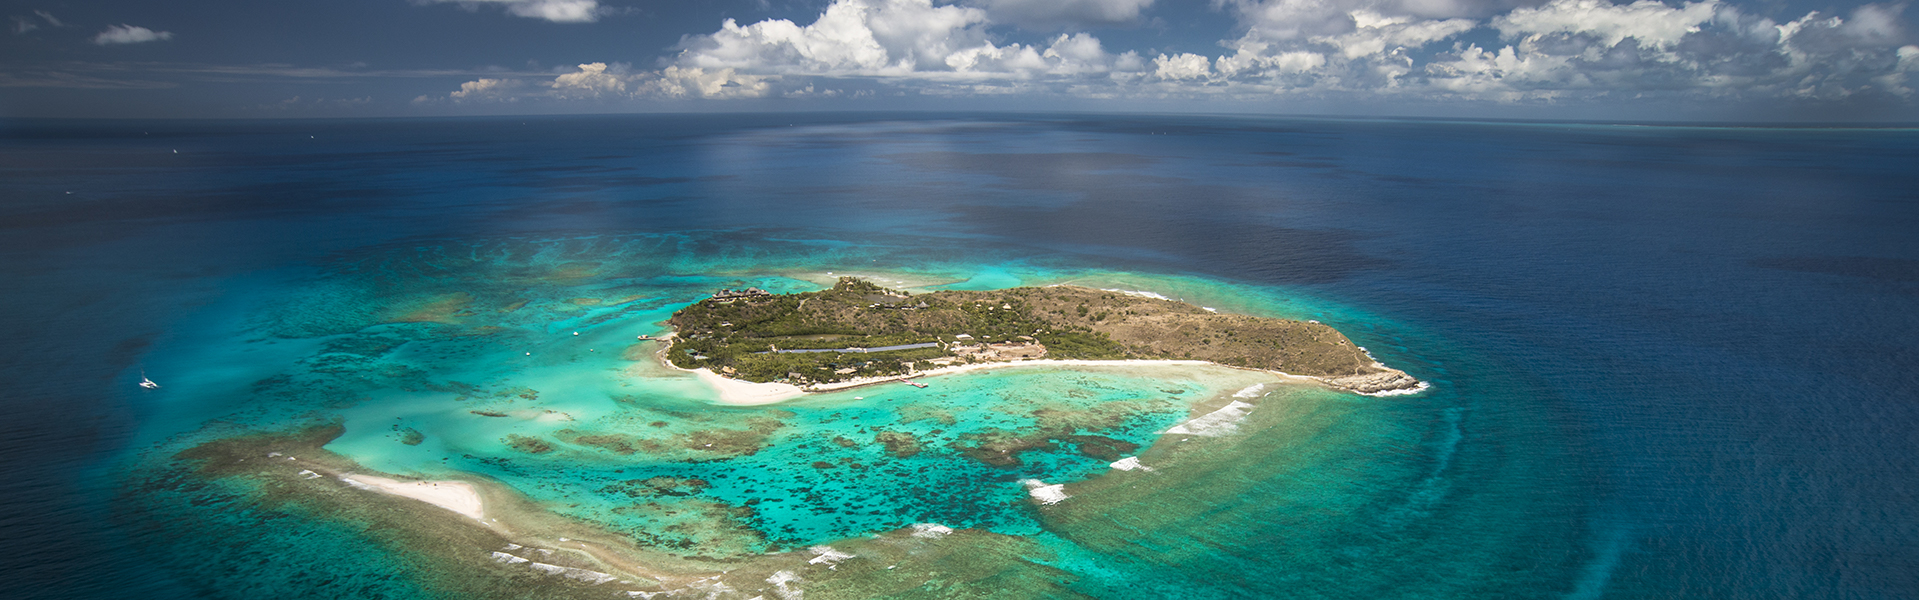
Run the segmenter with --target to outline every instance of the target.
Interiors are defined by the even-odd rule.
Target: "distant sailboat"
[[[157,389],[161,386],[145,376],[143,371],[141,381],[138,385],[143,388],[148,389]]]

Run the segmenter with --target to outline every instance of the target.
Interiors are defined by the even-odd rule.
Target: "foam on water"
[[[1237,423],[1252,411],[1254,405],[1236,400],[1223,407],[1170,428],[1164,432],[1170,435],[1194,435],[1210,437],[1230,435],[1238,431]]]

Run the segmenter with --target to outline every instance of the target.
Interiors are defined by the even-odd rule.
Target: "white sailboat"
[[[160,388],[160,385],[147,378],[143,372],[141,381],[138,385],[143,388],[148,389],[156,389]]]

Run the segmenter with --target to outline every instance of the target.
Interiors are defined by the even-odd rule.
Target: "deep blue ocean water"
[[[1372,597],[1410,595],[1600,598],[1919,598],[1919,272],[1919,131],[1159,116],[678,115],[284,122],[6,121],[0,130],[0,516],[2,595],[38,598],[340,597],[273,564],[232,575],[182,553],[217,540],[166,540],[128,520],[130,500],[116,491],[141,455],[213,419],[269,411],[239,389],[313,348],[234,335],[291,324],[326,329],[329,287],[345,280],[424,286],[452,256],[511,262],[546,252],[605,263],[662,261],[621,275],[665,295],[655,311],[732,280],[781,282],[771,271],[825,269],[951,274],[989,288],[1091,273],[1205,299],[1222,308],[1325,321],[1436,388],[1424,396],[1359,400],[1350,411],[1372,429],[1327,440],[1401,440],[1416,460],[1350,522],[1288,523],[1227,548],[1342,546],[1330,559],[1224,551],[1201,562],[1166,563],[1065,549],[1057,565],[1084,576],[1079,592],[1114,597],[1205,578],[1195,596]],[[354,534],[315,520],[295,543],[275,537],[261,547],[351,548]],[[1285,522],[1279,488],[1251,488],[1235,506],[1278,506],[1247,520]],[[1371,470],[1319,472],[1315,486],[1365,485]],[[1158,544],[1208,545],[1204,534],[1148,532]],[[1558,557],[1521,570],[1511,560],[1533,549]],[[859,532],[818,523],[793,539]],[[134,387],[143,371],[168,386],[156,394]],[[1346,561],[1365,565],[1366,577],[1331,577]]]

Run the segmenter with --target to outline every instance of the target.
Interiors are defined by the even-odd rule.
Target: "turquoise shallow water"
[[[714,265],[696,256],[658,255],[659,239],[501,241],[496,254],[510,260],[446,262],[441,249],[355,259],[352,268],[317,276],[306,289],[282,290],[260,317],[236,321],[233,340],[175,372],[175,380],[202,389],[222,378],[247,380],[245,409],[214,400],[166,420],[189,425],[220,416],[267,429],[320,415],[342,422],[345,432],[326,448],[380,472],[430,479],[476,475],[494,479],[561,513],[651,542],[684,544],[696,554],[722,556],[797,548],[927,523],[1021,535],[1040,533],[1023,481],[1071,482],[1107,473],[1108,463],[1136,454],[1199,407],[1261,382],[1281,385],[1274,376],[1207,367],[1018,368],[940,377],[927,390],[894,384],[849,389],[766,407],[716,406],[715,392],[652,358],[657,343],[635,338],[665,333],[661,324],[675,309],[718,287],[747,285],[779,291],[814,289],[831,267],[801,253],[785,262],[757,254],[751,264]],[[1208,300],[1257,302],[1261,294],[1208,280],[1095,270],[1067,271],[1026,266],[919,263],[898,272],[886,248],[870,249],[861,271],[880,281],[960,290],[1061,282]],[[990,461],[967,458],[966,452],[1002,439],[1033,437],[1030,449]],[[706,529],[747,526],[765,539],[716,543]],[[715,506],[752,507],[751,517],[710,522]],[[584,241],[607,253],[552,255],[554,249]],[[437,273],[413,281],[385,274],[417,270],[430,264]],[[911,452],[887,447],[880,434],[905,436]],[[702,531],[683,535],[660,533],[675,526]],[[369,261],[383,266],[371,280],[364,276]],[[665,271],[624,278],[631,268]],[[231,347],[271,347],[234,356]],[[489,277],[510,271],[516,286]]]
[[[388,248],[341,261],[266,301],[260,317],[237,320],[232,344],[277,348],[233,360],[257,368],[242,411],[220,401],[195,406],[202,414],[171,419],[184,425],[215,416],[261,429],[318,418],[339,420],[345,431],[326,448],[380,472],[427,479],[481,476],[504,484],[547,510],[649,546],[692,557],[737,558],[932,525],[1033,538],[1067,588],[1104,597],[1167,594],[1228,597],[1307,584],[1383,592],[1409,583],[1351,578],[1428,551],[1431,537],[1447,537],[1447,551],[1420,560],[1472,569],[1477,562],[1520,562],[1550,579],[1582,560],[1570,531],[1524,553],[1508,546],[1518,532],[1497,521],[1517,514],[1562,513],[1578,528],[1582,505],[1543,500],[1572,484],[1550,432],[1517,430],[1501,435],[1501,444],[1522,443],[1530,456],[1476,455],[1483,480],[1467,492],[1452,483],[1472,461],[1458,457],[1471,397],[1449,378],[1423,396],[1377,399],[1334,393],[1254,372],[1187,366],[1004,369],[933,378],[926,390],[895,384],[849,389],[769,406],[729,408],[689,375],[659,365],[650,341],[673,310],[718,287],[754,286],[779,291],[812,289],[855,266],[868,277],[918,290],[1066,283],[1162,295],[1224,310],[1300,318],[1364,319],[1355,310],[1281,290],[1195,277],[1006,262],[929,261],[888,246],[784,244],[725,260],[677,250],[652,235],[502,241],[455,251],[442,247]],[[1220,437],[1164,434],[1170,427],[1234,401],[1257,406],[1238,429]],[[1072,483],[1059,505],[1035,503],[1030,487]],[[1129,456],[1154,469],[1145,481],[1107,465]],[[1475,589],[1466,578],[1428,582],[1434,594]],[[1408,348],[1387,337],[1379,351],[1390,360]],[[200,360],[208,380],[230,367]],[[192,433],[154,452],[207,439]],[[180,380],[195,381],[198,369],[181,368]],[[1375,318],[1372,331],[1396,327]]]
[[[485,545],[379,511],[262,479],[195,477],[169,459],[183,447],[314,423],[341,424],[328,449],[399,477],[478,477],[512,487],[541,510],[686,556],[735,557],[826,542],[879,560],[912,543],[924,562],[802,567],[809,597],[940,596],[987,589],[1027,597],[1888,598],[1919,596],[1914,409],[1915,266],[1912,132],[1333,121],[1183,117],[737,115],[513,120],[260,123],[10,123],[0,130],[5,336],[0,532],[17,552],[0,553],[0,569],[24,598],[549,597],[567,580],[523,569],[499,576]],[[773,407],[721,408],[693,380],[624,355],[674,309],[720,287],[813,290],[831,271],[960,289],[1067,283],[1156,293],[1227,311],[1324,321],[1435,387],[1422,396],[1379,399],[1269,384],[1232,436],[1171,440],[1157,432],[1257,382],[1241,371],[1004,371],[938,379],[930,389],[863,388]],[[1014,443],[1019,464],[991,465],[965,454],[981,442]],[[1032,503],[1022,479],[1066,484],[1059,504]],[[893,528],[918,522],[963,529],[931,542]],[[880,433],[912,434],[920,454],[888,452]],[[1151,473],[1108,469],[1112,455],[1137,456]],[[166,386],[150,393],[133,386],[143,371]]]

